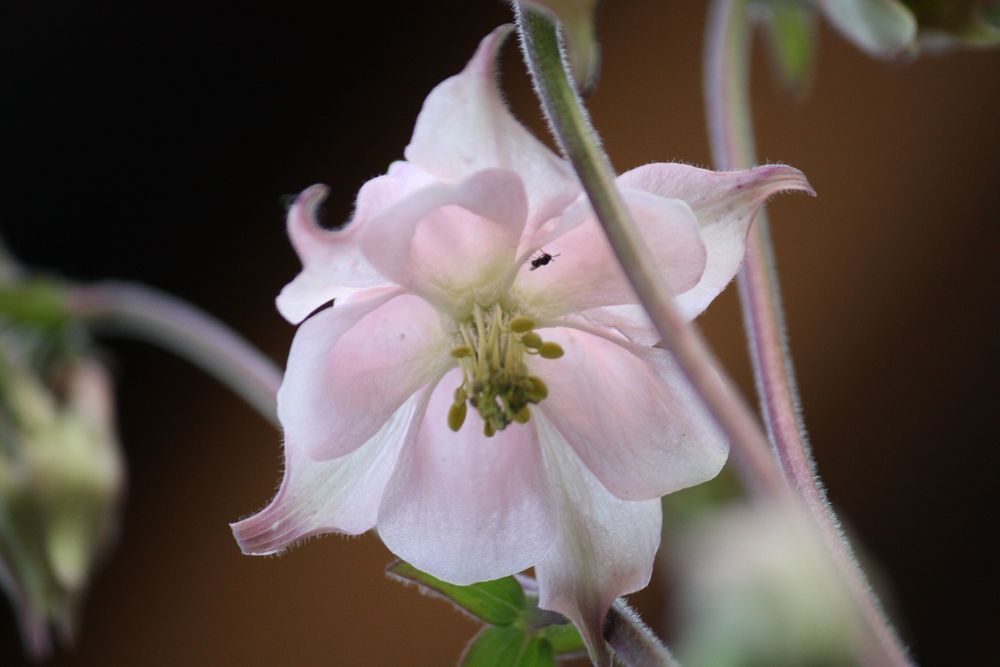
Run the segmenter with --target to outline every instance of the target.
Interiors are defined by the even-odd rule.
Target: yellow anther
[[[451,355],[455,358],[459,359],[471,356],[473,354],[473,350],[469,347],[465,345],[461,345],[456,347],[451,350]]]
[[[544,344],[541,338],[537,333],[530,331],[521,337],[521,341],[524,346],[529,349],[539,349]]]
[[[531,318],[524,316],[517,316],[510,320],[509,325],[510,330],[516,333],[525,333],[530,331],[535,327],[535,323]]]
[[[546,384],[541,379],[536,376],[530,376],[528,380],[531,384],[531,388],[529,391],[529,397],[534,402],[539,402],[548,396],[548,390]]]
[[[557,343],[551,342],[545,342],[538,351],[543,358],[550,359],[556,359],[562,357],[564,353],[563,349]]]
[[[457,433],[460,430],[467,416],[467,405],[464,401],[454,403],[449,410],[447,419],[449,428]]]
[[[518,412],[514,414],[513,419],[516,423],[525,424],[530,420],[531,414],[530,408],[527,406],[525,406],[518,411]]]
[[[489,438],[494,436],[496,431],[494,426],[488,421],[484,421],[484,435]]]
[[[454,403],[463,403],[468,399],[467,393],[463,386],[459,386],[454,393]]]

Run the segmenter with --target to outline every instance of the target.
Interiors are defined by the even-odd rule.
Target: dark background
[[[510,15],[502,2],[295,3],[260,10],[238,2],[170,3],[86,2],[26,3],[1,22],[4,69],[1,233],[22,261],[83,280],[117,276],[167,289],[218,315],[281,362],[295,330],[277,316],[272,298],[299,268],[284,234],[282,197],[317,181],[333,186],[327,209],[334,223],[349,215],[357,187],[401,156],[422,100],[433,85],[462,68],[480,38]],[[984,664],[995,652],[996,428],[994,291],[1000,199],[1000,53],[961,52],[896,66],[871,60],[823,27],[819,67],[810,97],[796,105],[773,85],[763,58],[755,59],[754,92],[761,159],[795,164],[808,174],[820,197],[780,197],[771,207],[793,348],[812,442],[831,497],[884,577],[903,633],[923,664]],[[130,486],[121,542],[94,582],[77,650],[57,654],[58,665],[450,665],[476,626],[447,608],[384,579],[381,569],[391,557],[374,537],[316,539],[276,560],[241,557],[226,524],[263,506],[280,476],[280,436],[223,388],[183,362],[139,343],[107,341],[119,387],[120,428],[129,463]],[[620,171],[648,161],[709,162],[699,77],[704,5],[639,1],[607,3],[602,12],[603,77],[589,104],[612,158]],[[752,392],[735,295],[728,290],[701,323],[730,371]],[[541,135],[545,132],[516,52],[505,49],[504,84],[516,112]],[[10,611],[0,604],[0,665],[22,661]],[[649,621],[661,623],[665,584],[658,582],[638,598]]]

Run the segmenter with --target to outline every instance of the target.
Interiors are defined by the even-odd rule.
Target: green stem
[[[281,382],[281,372],[268,358],[225,325],[208,314],[179,299],[142,285],[110,282],[84,286],[74,286],[66,289],[66,301],[71,312],[93,327],[130,335],[171,351],[211,374],[245,400],[272,424],[279,426],[276,411],[276,394]]]
[[[762,209],[748,239],[747,257],[738,279],[742,310],[763,414],[776,455],[785,476],[812,516],[872,633],[873,641],[863,657],[867,664],[903,666],[911,662],[857,561],[819,480],[801,416],[793,366],[788,350],[780,290],[766,215]],[[705,94],[708,125],[715,166],[720,169],[748,168],[756,163],[749,95],[750,31],[745,0],[714,0],[710,10],[705,47]]]
[[[733,388],[700,335],[675,309],[668,286],[658,278],[659,271],[615,185],[612,166],[600,146],[582,105],[567,75],[556,28],[545,15],[525,9],[515,3],[523,50],[544,110],[557,141],[574,167],[624,271],[667,348],[672,352],[690,383],[730,441],[748,476],[759,489],[769,495],[787,496],[787,486],[770,452],[770,446],[752,411]]]

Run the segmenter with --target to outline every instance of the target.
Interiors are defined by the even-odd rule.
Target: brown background
[[[954,53],[901,66],[872,61],[823,27],[820,61],[811,97],[796,105],[778,92],[761,57],[754,64],[754,93],[761,158],[798,165],[809,176],[820,197],[781,197],[772,208],[793,349],[813,444],[829,493],[892,589],[899,624],[923,664],[984,664],[995,635],[996,430],[994,289],[1000,202],[999,53]],[[255,10],[242,3],[47,3],[3,22],[7,83],[3,105],[3,234],[22,260],[78,278],[120,277],[164,287],[214,312],[282,361],[294,331],[273,309],[272,298],[298,268],[283,232],[282,197],[318,180],[333,185],[327,209],[334,223],[349,214],[357,187],[401,155],[422,99],[434,84],[461,68],[480,37],[509,16],[502,2],[327,3]],[[226,524],[260,507],[275,490],[280,470],[279,436],[225,390],[179,360],[134,342],[106,342],[119,384],[121,426],[132,478],[121,542],[93,584],[79,647],[56,658],[58,665],[451,665],[475,625],[445,607],[385,580],[381,570],[390,556],[374,537],[317,539],[276,560],[241,557]],[[700,80],[703,3],[608,2],[602,13],[604,77],[589,104],[613,160],[620,170],[648,161],[708,162]],[[732,374],[751,392],[735,295],[729,290],[701,323]],[[514,48],[504,58],[504,83],[516,111],[535,131],[544,132]],[[9,610],[0,605],[0,666],[22,662]],[[639,596],[647,619],[660,623],[664,585]]]

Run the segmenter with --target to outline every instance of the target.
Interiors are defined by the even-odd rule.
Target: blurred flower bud
[[[677,648],[684,664],[690,667],[800,667],[804,665],[829,667],[854,664],[852,649],[857,646],[858,628],[851,598],[844,589],[817,533],[805,518],[790,508],[736,506],[707,517],[680,537],[675,554],[680,594],[679,622],[684,643]]]
[[[51,649],[50,627],[55,629],[63,641],[71,642],[75,626],[75,613],[97,559],[114,534],[124,477],[123,466],[113,427],[112,388],[105,370],[95,361],[83,359],[47,367],[46,383],[33,371],[12,337],[0,336],[0,583],[10,596],[20,618],[26,650],[33,658],[44,657]]]

